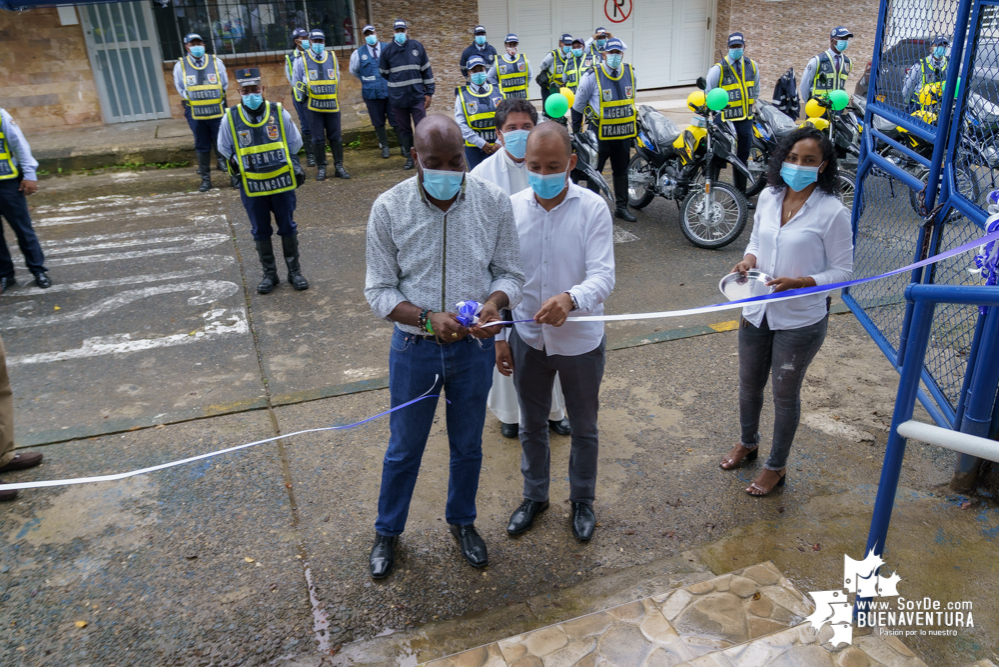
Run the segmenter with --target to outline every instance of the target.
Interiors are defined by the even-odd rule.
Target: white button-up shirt
[[[511,200],[520,241],[520,251],[525,278],[521,304],[514,309],[514,319],[532,319],[547,299],[568,291],[580,306],[571,316],[603,315],[603,303],[614,289],[615,267],[613,248],[613,224],[606,202],[599,196],[570,182],[568,193],[563,201],[549,212],[538,203],[531,188],[511,196]],[[518,334],[527,344],[550,355],[572,356],[587,353],[598,347],[604,336],[604,322],[568,322],[559,328],[530,322],[514,324]]]
[[[811,277],[818,286],[849,280],[853,269],[853,251],[851,214],[837,197],[828,195],[816,188],[798,213],[782,227],[782,206],[786,189],[776,194],[768,187],[759,196],[751,237],[745,253],[757,257],[756,268],[774,278],[783,277],[798,278]],[[759,327],[765,314],[770,330],[785,330],[814,325],[826,315],[826,294],[812,294],[794,299],[771,304],[755,304],[743,307],[743,317],[755,326]]]

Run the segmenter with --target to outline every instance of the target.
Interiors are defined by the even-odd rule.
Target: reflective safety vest
[[[617,78],[612,77],[607,69],[605,63],[594,70],[598,87],[600,101],[599,138],[603,140],[628,139],[637,136],[635,96],[636,92],[634,72],[631,64],[621,64],[621,72]]]
[[[928,56],[920,61],[921,75],[921,83],[914,95],[918,104],[919,98],[919,93],[926,85],[944,81],[949,60],[945,57],[942,58],[942,64],[938,67],[934,66],[932,56]],[[939,109],[939,104],[931,105],[920,105],[922,111],[935,111]]]
[[[226,117],[232,136],[244,191],[248,197],[266,196],[294,190],[296,185],[285,129],[282,105],[278,103],[265,102],[266,106],[259,122],[253,124],[245,115],[241,104],[226,110]]]
[[[507,99],[526,99],[528,95],[528,82],[529,61],[524,54],[519,53],[512,61],[505,53],[495,59],[499,89],[503,97]]]
[[[727,92],[729,100],[727,107],[722,110],[722,119],[726,121],[735,121],[753,118],[753,111],[755,87],[754,83],[757,73],[757,65],[751,60],[744,57],[735,63],[727,56],[722,62],[716,64],[720,69],[721,74],[719,87]],[[750,66],[748,78],[746,64],[747,60]]]
[[[289,81],[293,81],[295,60],[304,57],[305,51],[297,49],[290,50],[286,55],[286,67],[287,77]],[[303,99],[302,91],[299,90],[292,84],[292,91],[295,101],[300,103]]]
[[[2,125],[0,125],[0,180],[3,180],[15,178],[20,174],[17,165],[14,161],[11,152],[10,143],[2,129]]]
[[[588,57],[592,58],[592,65],[596,66],[602,63],[604,59],[603,51],[598,47],[595,40],[590,45],[589,49],[584,53],[584,57]]]
[[[495,91],[493,85],[485,84],[482,93],[474,93],[472,85],[461,86],[460,91],[465,121],[472,130],[488,143],[496,143],[496,126],[495,121],[496,107],[503,98],[499,91]],[[475,147],[474,143],[466,141],[465,145],[469,147]]]
[[[386,99],[388,95],[388,81],[380,74],[379,60],[373,56],[371,47],[366,44],[358,48],[358,74],[361,80],[362,94],[363,99]],[[379,53],[389,45],[386,43],[379,43]]]
[[[554,71],[551,75],[550,79],[552,84],[556,84],[560,88],[565,85],[565,71],[568,58],[563,54],[560,46],[551,52],[554,57],[553,66],[554,64]]]
[[[208,53],[204,58],[205,62],[199,69],[194,63],[194,58],[189,55],[181,59],[183,67],[185,89],[190,107],[192,117],[196,120],[206,120],[220,118],[225,114],[225,95],[219,70],[217,57]]]
[[[851,70],[851,60],[843,54],[838,54],[842,62],[839,70],[835,69],[834,58],[835,54],[828,50],[818,56],[818,63],[812,85],[812,97],[826,97],[831,90],[845,90],[848,77]]]
[[[323,51],[323,60],[317,60],[314,54],[310,50],[304,59],[305,71],[308,90],[308,109],[316,112],[335,113],[339,112],[337,92],[338,92],[338,69],[336,55],[329,51]]]
[[[592,55],[588,52],[584,51],[583,55],[579,57],[570,56],[567,60],[564,75],[565,86],[575,92],[584,74],[595,66],[594,60]]]

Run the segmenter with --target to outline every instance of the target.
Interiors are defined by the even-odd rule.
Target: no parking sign
[[[633,10],[633,0],[605,0],[604,5],[604,10],[606,18],[613,23],[621,23],[627,20],[630,16]]]

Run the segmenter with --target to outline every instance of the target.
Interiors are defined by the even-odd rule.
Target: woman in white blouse
[[[776,278],[768,283],[778,292],[845,281],[852,275],[853,255],[851,214],[839,200],[836,178],[838,169],[833,147],[824,133],[807,126],[788,135],[772,156],[768,176],[769,187],[759,197],[752,234],[743,259],[732,270],[744,274],[753,268]],[[721,467],[728,470],[757,458],[760,442],[759,423],[768,376],[772,376],[775,417],[771,450],[762,472],[745,491],[752,496],[764,496],[785,483],[787,460],[800,417],[800,391],[806,370],[826,337],[830,297],[820,293],[775,303],[744,306],[739,331],[739,396],[741,440],[722,460]]]

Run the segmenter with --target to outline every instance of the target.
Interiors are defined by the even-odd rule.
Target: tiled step
[[[855,636],[853,645],[834,649],[825,641],[833,634],[828,625],[817,635],[804,620],[814,609],[810,599],[797,590],[772,563],[767,562],[651,597],[610,608],[493,643],[427,663],[425,667],[563,667],[756,667],[781,665],[807,667],[926,667],[895,637],[874,635]]]

